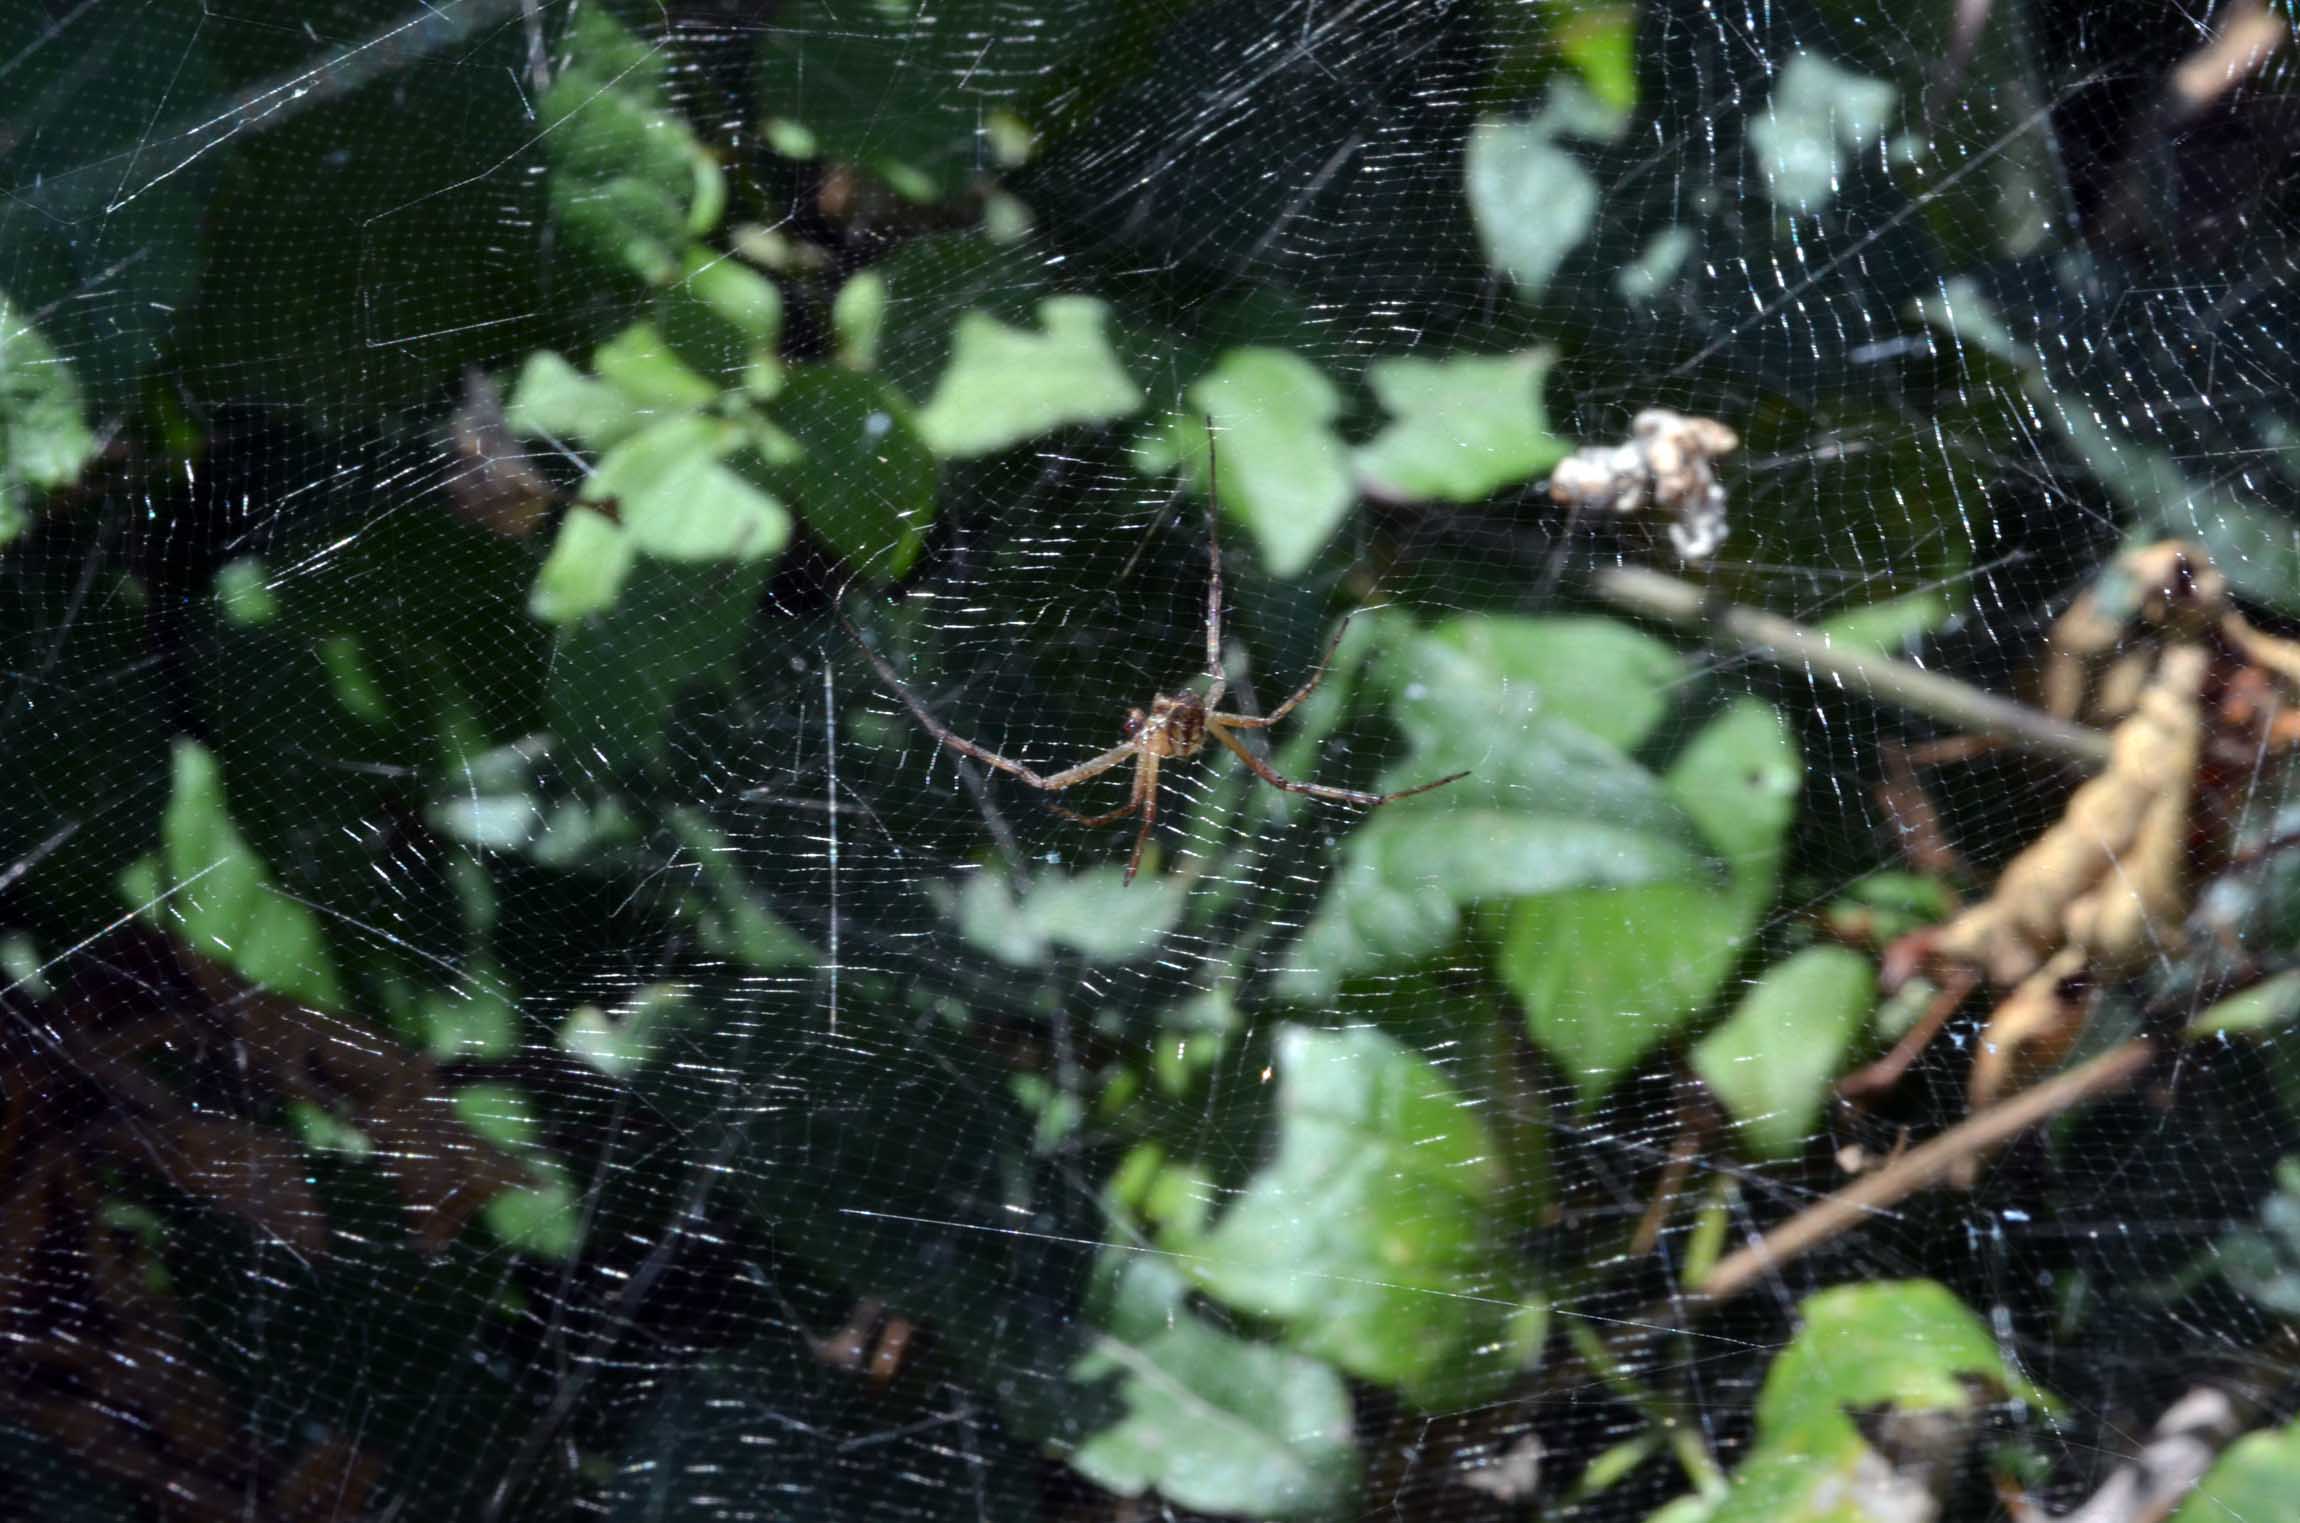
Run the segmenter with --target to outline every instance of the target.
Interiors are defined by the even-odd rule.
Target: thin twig
[[[1760,610],[1718,601],[1698,586],[1643,568],[1616,566],[1592,577],[1594,595],[1612,606],[1689,629],[1720,632],[1749,652],[1784,667],[1825,675],[1869,698],[1933,717],[1968,732],[1989,735],[2094,772],[2105,768],[2109,755],[2109,736],[1934,672],[1869,651],[1835,645],[1824,633]]]
[[[1856,1180],[1720,1261],[1696,1289],[1699,1305],[1713,1305],[1733,1297],[1767,1274],[1949,1174],[1960,1162],[1983,1155],[2031,1127],[2084,1100],[2122,1087],[2139,1074],[2156,1055],[2153,1042],[2136,1038],[2050,1080],[1976,1114],[1869,1175]]]

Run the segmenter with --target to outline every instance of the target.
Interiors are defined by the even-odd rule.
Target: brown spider
[[[886,684],[939,743],[1046,792],[1061,792],[1101,775],[1133,758],[1136,766],[1127,803],[1104,814],[1087,816],[1049,802],[1051,810],[1087,828],[1107,826],[1139,813],[1141,822],[1123,881],[1131,884],[1155,823],[1159,766],[1164,762],[1197,756],[1209,736],[1236,754],[1257,777],[1275,788],[1331,802],[1370,808],[1434,790],[1468,775],[1465,771],[1407,789],[1378,794],[1286,779],[1241,743],[1233,731],[1269,729],[1315,691],[1349,623],[1346,615],[1306,682],[1266,717],[1218,711],[1217,707],[1227,688],[1221,661],[1222,575],[1213,505],[1216,499],[1210,427],[1208,518],[1210,566],[1206,632],[1207,688],[1203,694],[1188,692],[1155,696],[1148,710],[1132,708],[1123,724],[1121,743],[1080,764],[1048,776],[961,737],[939,722],[843,615],[842,622]]]

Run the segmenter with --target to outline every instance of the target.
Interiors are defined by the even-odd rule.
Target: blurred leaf
[[[1724,1023],[1692,1049],[1690,1064],[1735,1119],[1737,1133],[1752,1154],[1784,1157],[1802,1149],[1818,1119],[1843,1056],[1868,1020],[1876,1000],[1876,973],[1869,960],[1846,948],[1823,946],[1805,949],[1764,972]]]
[[[1722,864],[1722,882],[1707,865],[1681,880],[1628,888],[1581,890],[1529,898],[1512,909],[1500,956],[1499,974],[1524,1005],[1529,1033],[1575,1080],[1586,1103],[1599,1098],[1649,1051],[1700,1015],[1737,962],[1774,896],[1778,871],[1801,780],[1800,758],[1778,715],[1764,703],[1743,699],[1705,727],[1674,762],[1663,784]]]
[[[1180,917],[1185,885],[1178,879],[1148,876],[1128,886],[1121,869],[1112,865],[1068,873],[1042,873],[1032,879],[1019,902],[1004,875],[984,870],[970,875],[957,893],[953,911],[964,939],[1004,961],[1017,966],[1037,966],[1057,947],[1065,947],[1098,962],[1123,962],[1152,953]]]
[[[1081,296],[1050,297],[1037,307],[1041,332],[1012,327],[979,310],[960,315],[953,333],[950,359],[918,419],[929,446],[946,458],[971,458],[990,454],[1068,426],[1107,423],[1133,414],[1143,405],[1144,395],[1123,369],[1105,334],[1107,309],[1101,301]]]
[[[2300,1013],[2300,972],[2285,972],[2273,976],[2215,1003],[2191,1018],[2185,1033],[2191,1040],[2202,1037],[2268,1033],[2289,1023]]]
[[[646,415],[709,407],[719,400],[723,389],[720,383],[694,371],[676,352],[653,322],[632,323],[595,349],[591,360],[596,373],[641,413],[640,424],[650,421]]]
[[[681,117],[666,105],[665,73],[674,63],[668,51],[632,36],[601,6],[576,11],[565,46],[565,62],[540,103],[543,146],[551,161],[550,192],[554,212],[572,244],[651,283],[666,283],[678,276],[687,242],[712,230],[723,204],[724,187],[716,161]]]
[[[774,361],[782,323],[781,294],[772,281],[739,260],[717,251],[697,248],[686,254],[683,277],[655,298],[655,326],[672,353],[699,374],[724,386],[736,385],[747,367]]]
[[[2238,593],[2287,614],[2300,613],[2300,547],[2285,516],[2215,482],[2192,482],[2175,453],[2134,443],[2111,430],[2093,409],[2065,405],[2065,392],[2046,371],[2036,351],[2007,329],[1993,301],[1970,276],[1949,277],[1939,296],[1916,299],[1911,309],[1923,321],[2017,369],[2034,412],[2055,427],[2086,469],[2135,520],[2141,533],[2174,535],[2199,541]]]
[[[214,595],[221,615],[228,624],[243,628],[258,628],[278,618],[281,611],[280,601],[271,588],[266,567],[260,559],[250,556],[236,559],[219,568],[214,582]]]
[[[1893,655],[1940,629],[1954,613],[1944,587],[1937,585],[1838,613],[1820,622],[1817,628],[1832,644]]]
[[[544,686],[548,726],[569,753],[618,771],[659,762],[675,705],[691,686],[731,680],[734,657],[766,581],[768,566],[754,557],[717,564],[685,564],[644,557],[635,564],[613,607],[560,629]]]
[[[810,966],[819,960],[814,948],[764,904],[741,870],[734,845],[698,811],[688,808],[673,809],[669,820],[685,852],[693,857],[701,892],[688,896],[682,907],[697,918],[698,939],[705,949],[754,971],[769,972],[796,966]]]
[[[1274,1042],[1280,1080],[1277,1150],[1204,1238],[1180,1245],[1191,1277],[1211,1296],[1239,1310],[1281,1323],[1291,1344],[1365,1379],[1395,1386],[1419,1405],[1432,1408],[1467,1402],[1510,1372],[1505,1330],[1516,1299],[1494,1229],[1503,1179],[1495,1143],[1476,1109],[1435,1068],[1378,1030],[1331,1032],[1287,1025]]]
[[[628,1002],[611,1012],[587,1003],[574,1008],[562,1024],[557,1038],[559,1049],[613,1078],[625,1078],[645,1065],[663,1044],[664,1037],[696,1013],[687,990],[675,985],[659,984],[642,987]]]
[[[1858,1435],[1848,1413],[1885,1406],[1898,1411],[1963,1410],[1982,1399],[1968,1382],[1978,1380],[1998,1393],[2049,1408],[2051,1400],[2006,1365],[1998,1339],[1983,1321],[1943,1286],[1930,1280],[1902,1280],[1840,1286],[1809,1296],[1799,1305],[1799,1330],[1772,1362],[1757,1401],[1756,1416],[1761,1442],[1790,1442],[1817,1453]]]
[[[1331,428],[1341,409],[1340,392],[1322,370],[1291,351],[1253,346],[1228,349],[1210,371],[1187,389],[1191,415],[1177,419],[1137,447],[1137,468],[1163,470],[1178,466],[1203,490],[1209,465],[1203,418],[1212,418],[1218,435],[1221,510],[1228,518],[1249,528],[1269,574],[1288,579],[1304,571],[1346,516],[1354,495],[1347,450]]]
[[[584,487],[584,502],[614,502],[620,524],[636,550],[662,559],[682,562],[755,561],[777,555],[788,540],[791,520],[779,501],[721,461],[745,440],[740,428],[730,423],[700,415],[685,415],[656,422],[606,452]]]
[[[833,366],[794,366],[775,405],[775,417],[801,444],[803,452],[794,464],[768,472],[768,481],[794,506],[810,530],[843,559],[868,575],[892,580],[905,574],[915,562],[935,514],[939,467],[906,400],[878,379]]]
[[[1538,477],[1570,453],[1570,445],[1550,434],[1541,389],[1555,355],[1549,350],[1532,350],[1506,356],[1463,355],[1442,360],[1402,357],[1380,360],[1371,367],[1368,384],[1393,419],[1380,435],[1355,453],[1355,469],[1373,492],[1395,499],[1477,502],[1501,488]]]
[[[1445,950],[1458,935],[1464,905],[1599,885],[1628,886],[1705,872],[1692,820],[1651,774],[1624,755],[1609,736],[1635,741],[1659,715],[1677,662],[1662,646],[1630,631],[1607,632],[1593,621],[1545,622],[1472,615],[1412,640],[1384,668],[1394,716],[1410,742],[1411,757],[1385,773],[1379,786],[1393,789],[1467,768],[1473,775],[1429,796],[1376,810],[1349,834],[1338,869],[1276,982],[1285,998],[1328,1000],[1344,978],[1411,965]],[[1554,701],[1538,683],[1561,676]]]
[[[529,612],[540,622],[556,625],[574,624],[614,607],[636,558],[636,549],[620,524],[601,513],[576,503],[562,517],[551,551],[538,572],[529,599]]]
[[[1612,109],[1626,114],[1638,103],[1634,56],[1636,12],[1634,6],[1580,3],[1565,10],[1557,24],[1556,43],[1560,56],[1572,66],[1597,98]]]
[[[348,1007],[316,916],[301,904],[278,893],[269,867],[254,854],[232,821],[215,757],[196,741],[178,740],[174,745],[171,795],[163,818],[161,851],[135,862],[125,873],[120,890],[140,916],[179,935],[196,953],[267,990],[337,1012]]]
[[[2259,1229],[2242,1228],[2225,1235],[2218,1244],[2217,1265],[2232,1286],[2270,1311],[2286,1317],[2300,1316],[2300,1157],[2281,1158],[2276,1168],[2276,1188],[2260,1206]]]
[[[517,437],[554,439],[598,449],[609,447],[637,430],[646,420],[645,414],[623,390],[583,374],[561,356],[548,350],[530,354],[514,383],[505,411],[506,428]]]
[[[1892,83],[1851,72],[1816,54],[1801,51],[1792,56],[1781,71],[1768,105],[1748,126],[1749,147],[1769,196],[1778,205],[1793,213],[1808,214],[1826,209],[1852,164],[1882,137],[1890,123],[1898,92]]]
[[[840,287],[832,303],[831,324],[837,339],[837,363],[854,370],[869,371],[876,367],[889,301],[889,287],[883,274],[867,269],[852,275]]]
[[[1487,119],[1473,127],[1466,156],[1466,193],[1488,264],[1509,276],[1527,299],[1541,295],[1569,253],[1589,234],[1601,198],[1595,181],[1571,153],[1557,144],[1555,127],[1547,120],[1519,121]]]
[[[0,547],[12,542],[30,526],[29,509],[32,497],[73,483],[98,445],[82,416],[80,392],[71,365],[51,347],[31,321],[0,292]]]
[[[1907,1516],[1917,1482],[1900,1474],[1870,1447],[1851,1415],[1885,1409],[1897,1413],[1969,1413],[1993,1393],[2049,1407],[2050,1399],[2008,1368],[1988,1327],[1948,1291],[1930,1280],[1850,1285],[1812,1295],[1800,1305],[1800,1331],[1772,1363],[1758,1401],[1756,1444],[1735,1473],[1731,1490],[1704,1518],[1707,1523],[1881,1523]]]
[[[2275,1518],[2289,1513],[2295,1493],[2300,1493],[2300,1423],[2277,1430],[2248,1433],[2230,1445],[2172,1515],[2168,1523],[2230,1523],[2234,1520]]]
[[[1081,1474],[1118,1496],[1132,1498],[1153,1490],[1182,1508],[1215,1515],[1281,1518],[1337,1516],[1354,1492],[1358,1466],[1351,1404],[1345,1383],[1324,1363],[1223,1333],[1188,1308],[1188,1282],[1167,1262],[1114,1252],[1103,1258],[1087,1313],[1105,1332],[1073,1371],[1082,1383],[1115,1378],[1125,1415],[1077,1445],[1066,1457]]]

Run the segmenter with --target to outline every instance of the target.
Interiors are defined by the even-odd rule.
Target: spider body
[[[1207,739],[1207,706],[1197,695],[1188,692],[1178,695],[1160,695],[1154,699],[1148,713],[1138,707],[1131,709],[1122,727],[1122,734],[1135,745],[1141,755],[1167,759],[1185,759],[1201,752]]]
[[[1044,774],[954,733],[939,721],[842,614],[842,622],[888,688],[900,698],[922,728],[942,745],[1048,793],[1060,793],[1132,761],[1136,766],[1125,804],[1100,815],[1082,815],[1050,802],[1053,811],[1082,826],[1103,827],[1137,815],[1141,820],[1124,877],[1133,880],[1156,821],[1160,764],[1196,757],[1211,739],[1232,752],[1264,783],[1281,790],[1330,802],[1370,808],[1436,789],[1467,775],[1466,771],[1382,795],[1283,778],[1237,738],[1236,731],[1269,729],[1315,691],[1348,625],[1346,616],[1305,683],[1266,717],[1221,711],[1219,705],[1228,685],[1221,661],[1222,580],[1219,544],[1212,511],[1217,494],[1209,423],[1208,525],[1210,564],[1205,640],[1207,684],[1203,694],[1189,691],[1155,696],[1148,709],[1133,707],[1123,724],[1121,742],[1096,756],[1059,772]]]

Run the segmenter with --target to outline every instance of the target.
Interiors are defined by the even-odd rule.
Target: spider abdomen
[[[1196,754],[1204,747],[1206,736],[1206,714],[1203,702],[1193,695],[1156,697],[1147,716],[1137,710],[1128,718],[1127,731],[1142,753],[1165,759],[1187,758]]]

